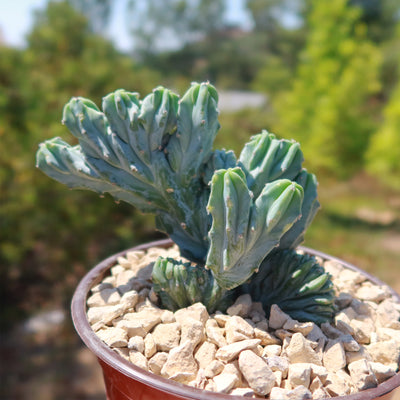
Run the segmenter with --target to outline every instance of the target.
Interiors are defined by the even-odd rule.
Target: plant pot
[[[90,289],[101,281],[110,268],[116,263],[118,257],[124,255],[127,251],[123,251],[108,258],[97,265],[82,279],[76,290],[72,300],[72,317],[75,328],[85,344],[97,357],[103,372],[108,400],[141,400],[162,399],[167,400],[190,399],[205,400],[220,399],[231,400],[244,398],[241,397],[201,390],[169,380],[142,369],[127,361],[118,355],[99,339],[90,326],[86,316],[86,301]],[[400,371],[397,374],[374,388],[353,394],[335,398],[339,400],[400,400]],[[358,272],[362,274],[375,284],[386,286],[383,282],[358,268],[341,260],[311,249],[303,248],[307,253],[340,263],[345,267]],[[169,247],[173,243],[169,240],[162,240],[135,247],[129,250],[145,250],[151,247]],[[389,288],[395,297],[400,301],[400,296]]]

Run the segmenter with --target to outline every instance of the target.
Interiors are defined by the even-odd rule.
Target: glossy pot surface
[[[145,250],[151,247],[169,247],[173,243],[169,240],[162,240],[141,245],[114,255],[101,262],[85,275],[78,286],[73,297],[71,307],[73,323],[77,332],[85,344],[97,357],[103,372],[108,400],[179,400],[183,399],[210,400],[238,400],[244,397],[241,397],[211,392],[198,389],[169,380],[142,369],[127,361],[118,355],[99,339],[91,328],[86,316],[86,302],[89,291],[95,285],[99,283],[117,261],[118,257],[124,255],[127,251],[138,250]],[[400,372],[375,388],[350,395],[337,397],[334,399],[341,400],[400,400]],[[379,285],[388,286],[378,279],[354,266],[343,261],[312,249],[302,248],[308,253],[329,260],[335,261],[350,269],[360,272],[373,282]],[[400,296],[391,289],[394,296],[400,301]]]

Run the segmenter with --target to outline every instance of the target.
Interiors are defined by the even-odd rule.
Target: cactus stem
[[[167,156],[168,152],[168,151],[165,147],[164,151],[164,155],[165,153]]]

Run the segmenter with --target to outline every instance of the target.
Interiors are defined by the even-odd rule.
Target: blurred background
[[[113,0],[72,0],[66,1],[21,0],[0,2],[0,291],[1,300],[0,398],[9,400],[24,399],[105,399],[100,370],[73,330],[69,315],[69,302],[77,282],[97,262],[113,253],[162,236],[154,230],[153,219],[124,204],[116,205],[110,197],[102,199],[90,192],[67,190],[35,168],[35,153],[40,142],[56,135],[70,141],[71,136],[60,123],[63,105],[73,96],[87,96],[100,105],[102,96],[118,88],[141,92],[142,97],[159,84],[175,89],[181,95],[195,81],[210,80],[220,92],[221,130],[216,144],[238,151],[249,138],[264,128],[282,137],[300,140],[306,161],[305,167],[318,176],[321,209],[307,235],[305,244],[349,261],[376,275],[400,292],[400,4],[398,0]]]

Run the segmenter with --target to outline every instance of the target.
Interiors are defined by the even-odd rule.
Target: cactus
[[[91,189],[101,194],[108,192],[118,200],[126,201],[143,211],[155,214],[158,228],[166,232],[179,246],[185,257],[201,260],[205,258],[207,250],[207,233],[209,225],[206,208],[209,191],[202,178],[203,165],[211,158],[213,141],[219,128],[217,117],[217,93],[210,84],[194,85],[178,102],[178,96],[166,89],[159,87],[141,101],[137,93],[130,93],[120,89],[103,98],[103,113],[89,100],[75,97],[64,107],[63,122],[79,141],[79,146],[72,147],[58,138],[46,142],[41,145],[37,157],[37,165],[49,176],[71,187]]]
[[[159,257],[154,264],[152,278],[154,291],[159,295],[162,305],[167,308],[174,311],[191,305],[197,302],[201,302],[207,305],[209,312],[213,312],[217,310],[224,310],[229,303],[232,293],[221,288],[216,282],[211,272],[199,265],[193,265],[189,262],[183,263],[174,259]]]
[[[212,178],[211,192],[207,208],[212,217],[212,226],[209,232],[210,246],[206,262],[206,267],[211,269],[219,285],[224,288],[231,289],[245,282],[258,268],[263,259],[272,249],[278,245],[282,236],[300,216],[303,194],[303,190],[301,186],[288,180],[278,180],[266,185],[258,197],[254,199],[246,183],[246,178],[244,173],[239,167],[231,169],[217,171]]]
[[[303,312],[300,317],[312,318],[310,312],[315,309],[318,321],[328,317],[333,304],[328,301],[329,276],[300,257],[287,255],[303,240],[305,231],[319,209],[316,178],[302,167],[303,155],[297,142],[277,138],[266,131],[254,136],[245,146],[238,158],[229,150],[213,150],[213,143],[219,128],[217,103],[218,95],[214,87],[208,83],[195,84],[181,97],[160,86],[142,100],[138,94],[120,89],[104,97],[101,111],[90,99],[72,98],[64,107],[63,122],[78,140],[78,145],[72,146],[57,137],[41,144],[37,154],[37,166],[50,176],[72,188],[90,189],[101,195],[109,192],[114,198],[131,204],[143,212],[155,214],[157,228],[167,233],[179,247],[182,256],[190,260],[189,264],[169,259],[158,259],[153,268],[153,284],[163,306],[175,309],[201,300],[210,310],[224,309],[231,298],[234,288],[239,291],[247,287],[253,295],[274,286],[273,280],[278,278],[286,288],[278,299],[291,315],[297,316],[300,311],[293,304],[293,293],[302,296]],[[264,306],[269,307],[270,299],[263,298]],[[298,274],[302,279],[293,279],[294,274]],[[317,271],[323,278],[317,280]]]
[[[329,321],[333,318],[334,304],[334,291],[332,282],[329,275],[313,256],[299,254],[290,248],[282,251],[276,251],[262,262],[258,274],[254,275],[250,283],[244,285],[240,288],[243,293],[250,293],[254,302],[260,300],[268,316],[271,304],[277,304],[281,309],[292,317],[300,321],[312,321],[318,324]]]

